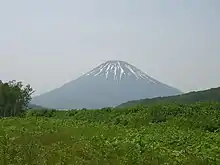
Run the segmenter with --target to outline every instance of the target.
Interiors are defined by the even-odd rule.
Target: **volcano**
[[[106,107],[113,107],[128,101],[149,98],[169,96],[182,94],[182,92],[175,88],[168,85],[164,84],[149,76],[134,66],[126,62],[122,61],[108,61],[103,63],[97,67],[78,78],[65,84],[59,88],[55,89],[51,91],[35,97],[32,99],[32,103],[38,105],[49,108],[60,109],[83,109],[81,108],[96,109]]]

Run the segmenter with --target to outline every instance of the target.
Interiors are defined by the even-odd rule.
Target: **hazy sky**
[[[2,0],[0,3],[0,79],[6,81],[14,79],[22,81],[29,84],[40,93],[46,92],[80,76],[101,63],[107,60],[124,60],[136,66],[149,75],[162,82],[176,87],[183,91],[197,90],[220,86],[220,0],[37,0],[33,1],[29,0]]]

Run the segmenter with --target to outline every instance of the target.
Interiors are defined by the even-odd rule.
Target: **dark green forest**
[[[6,83],[3,83],[1,80],[0,82],[0,116],[3,117],[14,116],[18,116],[20,115],[27,109],[28,105],[28,104],[31,100],[31,95],[33,91],[33,89],[29,86],[31,85],[23,86],[22,82],[10,81]]]
[[[151,105],[157,103],[193,103],[198,102],[215,101],[220,101],[220,87],[216,88],[212,88],[207,90],[194,92],[195,91],[180,95],[175,96],[161,97],[154,98],[150,99],[145,99],[130,101],[126,103],[124,103],[118,106],[118,108],[121,107],[129,107],[139,105],[144,105],[146,106]]]

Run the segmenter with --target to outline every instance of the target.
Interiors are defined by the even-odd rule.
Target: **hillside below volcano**
[[[180,95],[163,97],[159,97],[148,99],[135,100],[129,101],[118,106],[116,107],[119,108],[123,108],[134,107],[138,105],[142,105],[146,106],[153,105],[159,103],[174,103],[189,104],[199,102],[220,102],[220,87],[216,87],[218,88],[213,88],[205,90],[199,91],[194,91]]]

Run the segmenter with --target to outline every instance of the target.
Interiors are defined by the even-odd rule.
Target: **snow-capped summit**
[[[141,99],[174,95],[181,94],[181,91],[158,81],[149,76],[134,66],[126,62],[122,61],[107,61],[96,67],[90,71],[85,74],[81,76],[77,79],[65,84],[59,88],[53,90],[44,94],[33,98],[32,103],[44,107],[59,109],[89,108],[99,108],[116,106],[120,104],[128,101]]]
[[[139,69],[132,65],[124,61],[119,61],[113,60],[115,61],[108,61],[104,63],[103,63],[86,74],[88,76],[102,76],[104,75],[106,79],[108,79],[112,78],[115,80],[121,80],[129,76],[133,77],[132,76],[136,79],[142,79],[147,80],[152,83],[156,83],[158,82],[143,72]]]

